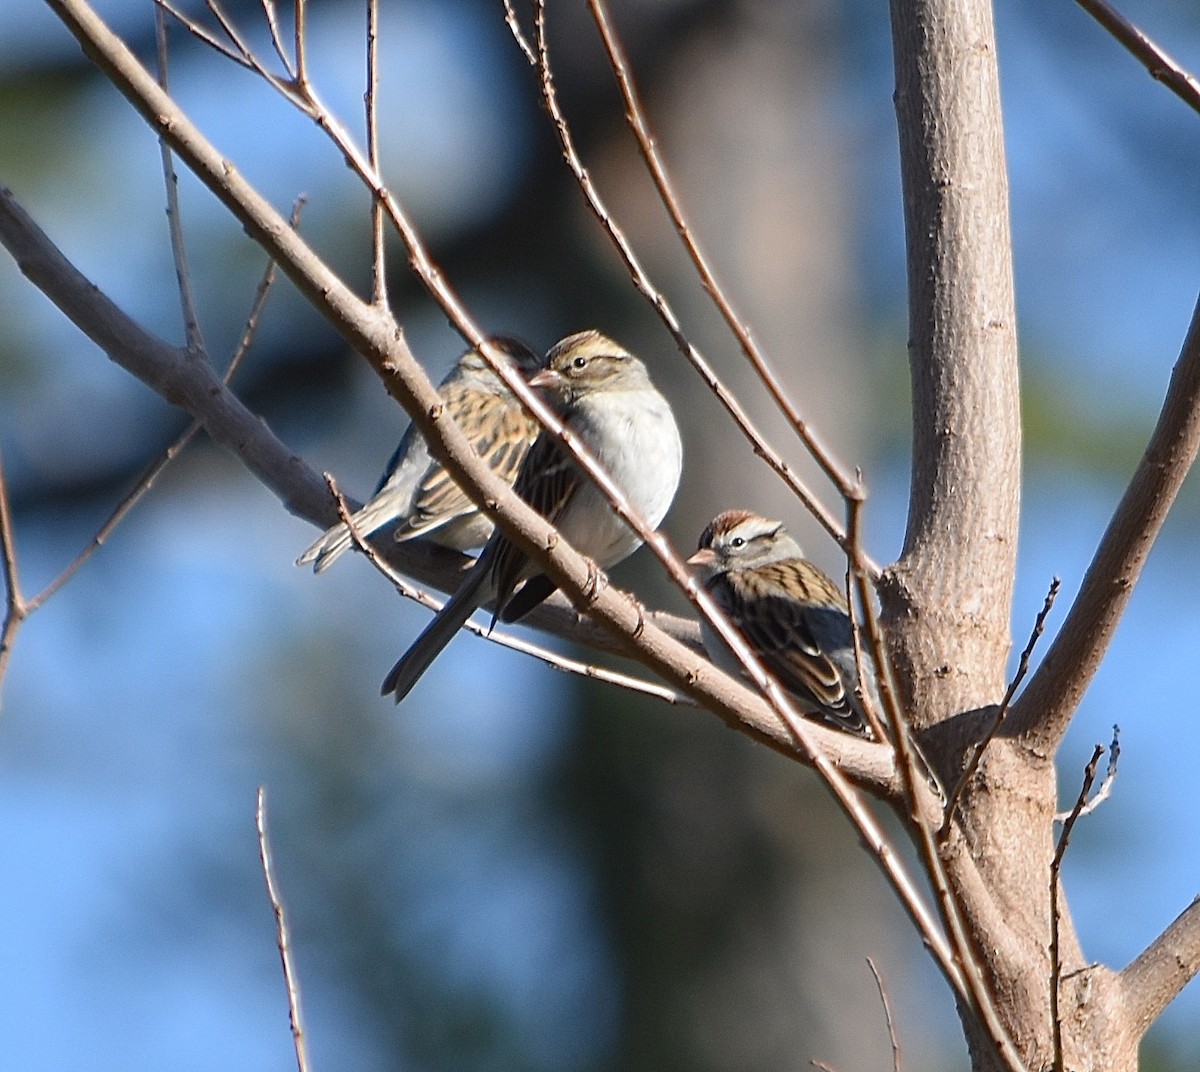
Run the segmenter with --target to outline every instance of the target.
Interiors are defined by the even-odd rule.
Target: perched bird
[[[705,587],[768,670],[799,703],[804,712],[842,730],[861,736],[869,736],[868,722],[856,690],[859,681],[854,649],[853,626],[844,594],[832,580],[804,557],[801,549],[780,523],[743,510],[731,510],[718,515],[701,534],[698,551],[687,561],[697,570]],[[706,621],[702,623],[703,642],[708,655],[719,667],[737,677],[743,673],[742,665]],[[869,662],[864,658],[865,686],[875,699],[875,681]]]
[[[643,363],[611,339],[593,329],[564,338],[549,351],[545,368],[530,379],[530,385],[541,389],[568,429],[584,443],[627,498],[629,504],[650,526],[657,526],[668,510],[679,483],[683,452],[678,430],[668,402],[653,385]],[[513,486],[517,494],[557,528],[573,547],[605,569],[628,557],[642,541],[616,514],[599,488],[585,475],[558,437],[543,431],[527,455]],[[494,620],[516,621],[555,591],[557,586],[497,530],[456,593],[393,668],[382,686],[382,694],[394,693],[399,703],[449,640],[476,608],[494,600]]]
[[[492,531],[493,523],[469,498],[430,453],[424,437],[411,423],[389,462],[371,499],[353,515],[355,526],[364,537],[399,519],[394,538],[400,542],[422,536],[460,552],[484,546]],[[475,450],[496,473],[511,483],[540,429],[535,419],[524,409],[477,349],[470,349],[461,355],[438,389],[449,413],[467,436]],[[323,571],[354,543],[348,526],[341,522],[328,530],[298,558],[297,565],[313,564],[314,573]],[[522,342],[505,336],[490,339],[526,379],[542,366],[542,359]]]

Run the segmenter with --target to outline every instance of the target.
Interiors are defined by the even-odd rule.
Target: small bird
[[[780,523],[744,510],[732,510],[719,514],[701,534],[698,551],[687,561],[696,569],[704,585],[771,674],[797,699],[805,713],[837,728],[859,736],[870,736],[869,724],[856,690],[859,680],[855,657],[853,625],[843,592],[826,574],[804,558],[801,548]],[[705,620],[701,631],[706,652],[720,668],[738,677],[744,673],[741,663]],[[863,664],[865,686],[875,699],[875,679],[866,657]]]
[[[626,497],[630,506],[651,526],[659,525],[674,498],[681,474],[682,448],[677,425],[667,400],[652,384],[644,364],[612,339],[593,329],[564,338],[548,351],[545,367],[530,379],[531,386],[542,389],[567,428],[586,445]],[[513,487],[519,496],[554,525],[573,547],[606,570],[640,547],[641,538],[619,518],[599,488],[584,473],[558,437],[543,430],[525,458]],[[389,673],[381,690],[399,703],[474,610],[494,600],[494,620],[517,621],[555,591],[558,586],[497,530],[458,590]]]
[[[399,519],[394,538],[399,542],[420,537],[463,552],[484,546],[493,529],[493,523],[468,497],[432,455],[422,434],[411,423],[386,467],[371,499],[353,515],[355,526],[364,537]],[[475,450],[496,473],[511,483],[540,429],[536,420],[526,411],[477,349],[464,351],[439,387],[439,395]],[[346,523],[331,527],[297,559],[298,566],[312,563],[314,572],[322,572],[350,547],[354,541]],[[520,340],[499,336],[489,339],[527,380],[542,366],[542,359]]]

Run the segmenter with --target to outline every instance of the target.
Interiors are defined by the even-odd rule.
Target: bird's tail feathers
[[[333,526],[300,555],[295,564],[301,566],[312,564],[314,573],[320,573],[331,565],[355,542],[348,526],[343,522]],[[362,536],[368,537],[397,516],[395,503],[387,500],[382,501],[372,500],[352,515],[355,527]]]
[[[394,694],[395,703],[401,702],[441,651],[471,615],[489,596],[490,561],[481,560],[472,569],[458,590],[429,624],[390,671],[381,688],[381,695]]]

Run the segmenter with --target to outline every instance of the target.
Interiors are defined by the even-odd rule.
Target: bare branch
[[[511,0],[502,0],[505,14],[505,23],[529,65],[533,67],[537,67],[537,58],[532,47],[519,23]]]
[[[29,613],[21,592],[11,508],[2,457],[0,460],[0,545],[5,583],[5,615],[3,625],[0,629],[0,684],[3,683],[16,633]]]
[[[235,50],[202,27],[168,0],[154,0],[156,6],[168,13],[185,27],[199,40],[227,59],[247,69],[253,69],[244,55]]]
[[[365,97],[366,123],[369,164],[375,171],[379,170],[378,101],[378,0],[368,0],[367,41],[367,87]],[[371,211],[371,225],[373,246],[372,269],[373,286],[372,299],[376,306],[386,307],[388,300],[386,280],[385,235],[385,208],[379,197],[372,194]]]
[[[1030,659],[1037,642],[1043,633],[1046,621],[1056,599],[1061,581],[1056,575],[1052,580],[1042,607],[1037,616],[1027,644],[1021,654],[1017,669],[991,722],[980,740],[972,748],[968,759],[946,805],[939,837],[944,840],[947,835],[962,794],[976,771],[984,753],[1004,722],[1013,697],[1028,671]]]
[[[508,649],[534,657],[553,669],[613,685],[679,706],[697,706],[692,698],[671,688],[579,660],[570,658],[491,626],[484,627],[469,619],[463,626],[474,635]],[[436,598],[424,589],[409,582],[384,558],[356,524],[353,514],[331,475],[326,472],[325,479],[337,503],[339,518],[346,526],[356,547],[365,555],[375,568],[389,580],[400,595],[435,613],[443,609],[444,601]]]
[[[1128,1022],[1140,1038],[1187,984],[1200,973],[1200,896],[1197,896],[1185,910],[1133,961],[1119,973],[1121,989],[1127,1000],[1124,1009]]]
[[[1087,816],[1110,796],[1117,772],[1120,753],[1119,735],[1120,731],[1118,725],[1113,726],[1113,736],[1109,746],[1109,759],[1105,775],[1100,787],[1078,812],[1076,818]],[[1054,822],[1065,822],[1073,813],[1073,809],[1054,815]]]
[[[1115,39],[1145,66],[1151,77],[1165,85],[1186,104],[1194,110],[1200,112],[1200,82],[1182,67],[1142,31],[1126,19],[1104,0],[1077,0],[1078,4],[1103,26]]]
[[[130,491],[119,502],[88,543],[64,569],[35,597],[25,601],[20,594],[16,570],[15,549],[7,493],[0,465],[0,541],[3,545],[7,586],[7,611],[3,630],[0,634],[0,680],[2,682],[13,637],[22,621],[42,606],[59,591],[107,540],[136,504],[152,487],[163,470],[182,452],[202,426],[194,419],[174,442],[146,469]],[[275,262],[269,262],[257,288],[245,328],[224,375],[223,382],[228,385],[251,345],[275,275]],[[293,210],[291,225],[297,225],[303,201],[298,200]],[[8,195],[0,192],[0,198]]]
[[[1109,523],[1066,620],[1034,676],[1012,710],[1008,733],[1026,735],[1037,746],[1050,749],[1060,741],[1083,695],[1104,658],[1153,544],[1200,449],[1200,304],[1198,300],[1179,359],[1173,371],[1159,418],[1143,457]]]
[[[289,1017],[294,1044],[298,1072],[308,1072],[309,1067],[305,1034],[300,1004],[299,983],[292,957],[291,941],[285,912],[274,875],[273,861],[268,838],[266,807],[266,790],[264,786],[258,786],[255,818],[261,867],[269,899],[276,923],[276,943],[280,954],[288,1001]]]
[[[892,1055],[892,1066],[893,1072],[901,1072],[901,1053],[890,1002],[884,980],[880,971],[872,958],[867,956],[867,963],[874,977],[885,1015]]]
[[[846,472],[803,417],[788,395],[776,372],[758,347],[749,328],[726,294],[689,226],[651,130],[634,83],[632,72],[604,0],[587,0],[625,104],[626,117],[647,168],[668,214],[696,269],[702,285],[723,317],[774,402],[792,425],[813,458],[845,500],[858,493],[862,479]]]
[[[1104,745],[1097,744],[1090,760],[1086,766],[1080,792],[1064,823],[1050,867],[1050,919],[1051,931],[1049,949],[1051,967],[1049,995],[1053,1049],[1053,1069],[1057,1072],[1064,1072],[1062,1023],[1059,1006],[1059,992],[1061,984],[1060,934],[1059,911],[1061,866],[1073,827],[1082,812],[1096,775],[1099,760],[1104,751]]]
[[[560,142],[564,158],[582,192],[589,207],[609,237],[626,267],[635,288],[655,310],[681,351],[714,394],[753,449],[787,485],[824,529],[845,549],[848,542],[843,527],[759,431],[734,395],[724,384],[704,357],[685,336],[678,318],[660,290],[656,288],[638,259],[622,229],[617,225],[594,185],[578,154],[571,131],[559,104],[546,39],[545,0],[534,0],[536,41],[541,90]]]
[[[277,56],[291,78],[295,80],[296,74],[294,66],[284,47],[278,21],[278,15],[275,0],[261,0],[261,4],[268,27],[273,47]]]
[[[297,85],[302,91],[309,86],[307,58],[306,13],[305,0],[293,0],[294,6],[295,69],[296,73],[295,77]]]
[[[187,347],[199,356],[205,350],[191,284],[186,253],[178,193],[178,180],[169,146],[161,137],[159,143],[162,170],[166,192],[170,239],[184,324]],[[155,30],[159,84],[164,91],[169,91],[168,80],[169,61],[166,15],[161,7],[155,7]]]
[[[1021,1072],[1025,1066],[997,1010],[995,993],[984,976],[983,968],[969,933],[962,907],[951,886],[932,823],[923,804],[928,798],[926,772],[936,791],[941,790],[927,764],[922,768],[906,715],[901,706],[893,669],[869,586],[867,571],[856,541],[851,543],[851,566],[878,675],[879,693],[891,730],[905,801],[926,876],[933,889],[941,917],[965,985],[962,996],[1011,1072]],[[862,500],[851,498],[849,529],[856,534],[859,528],[857,519]]]

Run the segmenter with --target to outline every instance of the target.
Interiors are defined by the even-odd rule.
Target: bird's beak
[[[711,548],[702,548],[693,554],[687,561],[688,565],[698,569],[711,569],[717,565],[717,557]]]
[[[557,388],[563,385],[566,379],[558,370],[550,368],[544,368],[535,373],[528,381],[529,386],[540,389],[551,388]]]

